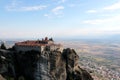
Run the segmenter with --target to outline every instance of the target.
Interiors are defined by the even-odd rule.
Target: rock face
[[[75,51],[74,49],[71,49],[67,48],[69,49],[64,49],[63,54],[64,58],[66,61],[66,68],[67,76],[66,80],[93,80],[93,79],[88,72],[80,68],[79,64],[78,63],[79,57]]]
[[[90,75],[86,70],[81,69],[78,63],[79,57],[75,51],[73,50],[75,49],[71,49],[67,48],[69,49],[64,49],[63,52],[57,51],[44,51],[40,53],[41,52],[33,51],[22,52],[16,53],[18,52],[12,52],[12,57],[8,58],[11,60],[8,65],[7,61],[6,60],[4,64],[8,66],[3,66],[6,67],[6,68],[7,69],[0,73],[3,77],[8,76],[12,77],[16,80],[23,78],[26,80],[93,80],[93,79]],[[7,55],[1,55],[5,52],[0,50],[0,56],[7,58]],[[14,75],[10,75],[4,74],[2,73],[10,73]],[[1,62],[3,62],[3,58],[0,58],[1,60]],[[2,71],[1,68],[0,71]],[[9,66],[10,68],[7,67]]]
[[[9,77],[15,77],[15,67],[14,67],[15,65],[14,65],[13,53],[10,51],[0,49],[0,75],[2,75],[1,78],[2,78],[2,76],[5,77],[6,76],[6,77],[9,76]],[[0,80],[2,80],[2,79],[0,79]],[[4,79],[3,80],[4,80]]]

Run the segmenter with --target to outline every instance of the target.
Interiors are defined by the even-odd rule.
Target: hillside
[[[112,80],[110,79],[116,80],[120,80],[120,63],[119,65],[120,60],[119,55],[120,57],[120,44],[119,46],[120,41],[103,40],[80,40],[78,41],[64,41],[62,42],[65,46],[66,47],[70,46],[68,47],[74,48],[80,57],[79,58],[79,62],[82,68],[83,68],[90,72],[94,79],[97,80]]]

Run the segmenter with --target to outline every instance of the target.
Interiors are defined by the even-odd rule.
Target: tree
[[[48,39],[51,41],[53,41],[53,38]]]
[[[2,43],[0,48],[2,49],[6,49],[6,47],[4,43]]]

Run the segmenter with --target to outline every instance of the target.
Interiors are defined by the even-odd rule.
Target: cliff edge
[[[61,52],[56,50],[54,51],[41,51],[43,52],[33,51],[19,52],[13,51],[1,50],[0,48],[0,75],[2,75],[2,77],[8,79],[8,78],[12,78],[14,80],[47,80],[93,80],[93,79],[89,73],[81,68],[80,67],[78,62],[79,58],[79,57],[75,51],[76,50],[68,48],[66,49],[65,49]]]

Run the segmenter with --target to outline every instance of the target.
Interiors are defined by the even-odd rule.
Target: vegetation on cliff
[[[6,47],[4,43],[2,43],[0,47],[0,49],[6,49]]]

